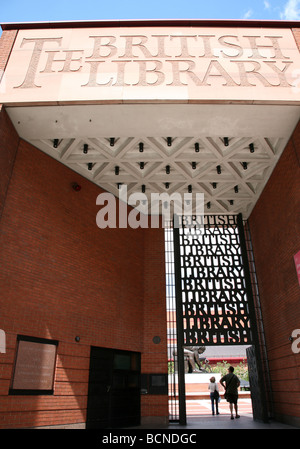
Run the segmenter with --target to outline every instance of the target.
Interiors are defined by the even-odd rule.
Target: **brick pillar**
[[[273,395],[275,417],[279,420],[293,424],[300,425],[300,400],[299,385],[300,363],[299,354],[294,354],[291,347],[290,337],[294,329],[299,329],[300,317],[300,292],[294,260],[294,256],[300,249],[300,160],[299,156],[300,140],[300,123],[299,123],[272,174],[249,219],[259,286],[262,311],[266,342]]]
[[[0,104],[0,220],[4,204],[7,190],[11,176],[15,157],[19,140],[19,138],[2,104]],[[0,83],[4,72],[17,34],[17,30],[4,30],[0,39]]]
[[[164,228],[154,229],[149,228],[144,231],[145,244],[144,245],[144,341],[142,359],[142,373],[146,373],[167,374],[168,365],[167,358],[167,337],[166,314],[166,291],[165,268],[164,241]],[[142,414],[142,422],[156,424],[166,424],[168,421],[168,394],[154,395],[150,394],[141,396]]]
[[[12,173],[15,158],[19,142],[19,137],[14,128],[3,106],[0,104],[0,220],[1,217],[5,201],[7,191]]]

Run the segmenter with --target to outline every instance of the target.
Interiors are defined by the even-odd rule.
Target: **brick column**
[[[273,395],[275,418],[296,425],[300,425],[300,402],[299,383],[300,363],[299,354],[294,354],[291,347],[290,337],[294,329],[299,329],[300,315],[300,292],[294,260],[294,256],[300,249],[300,160],[299,156],[300,140],[300,123],[299,123],[272,174],[249,219],[251,233],[258,279],[265,334]]]
[[[166,291],[165,268],[164,239],[164,228],[154,229],[149,228],[144,231],[145,244],[144,245],[144,341],[142,357],[142,373],[163,374],[167,374],[168,365],[167,360],[167,336],[166,313]],[[150,394],[141,396],[142,414],[142,422],[156,424],[164,424],[168,422],[168,394],[155,395]]]
[[[15,158],[19,142],[19,137],[14,128],[3,106],[0,104],[0,221],[4,205],[7,191],[12,173]]]

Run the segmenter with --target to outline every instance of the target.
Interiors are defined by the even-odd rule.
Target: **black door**
[[[87,428],[118,428],[132,426],[136,426],[140,424],[140,353],[112,349],[92,347],[91,350],[87,413]]]

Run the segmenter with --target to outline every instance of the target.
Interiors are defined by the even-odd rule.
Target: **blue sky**
[[[15,0],[0,0],[0,23],[13,22],[54,21],[79,20],[103,20],[116,19],[120,20],[131,19],[170,19],[174,18],[189,19],[193,18],[204,19],[239,19],[262,20],[300,20],[300,0],[227,0],[150,0],[146,1],[140,0]]]

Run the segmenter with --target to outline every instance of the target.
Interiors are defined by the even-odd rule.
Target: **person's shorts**
[[[227,402],[235,404],[237,404],[238,399],[238,395],[236,394],[232,394],[228,393],[227,396],[226,401],[227,399]]]

